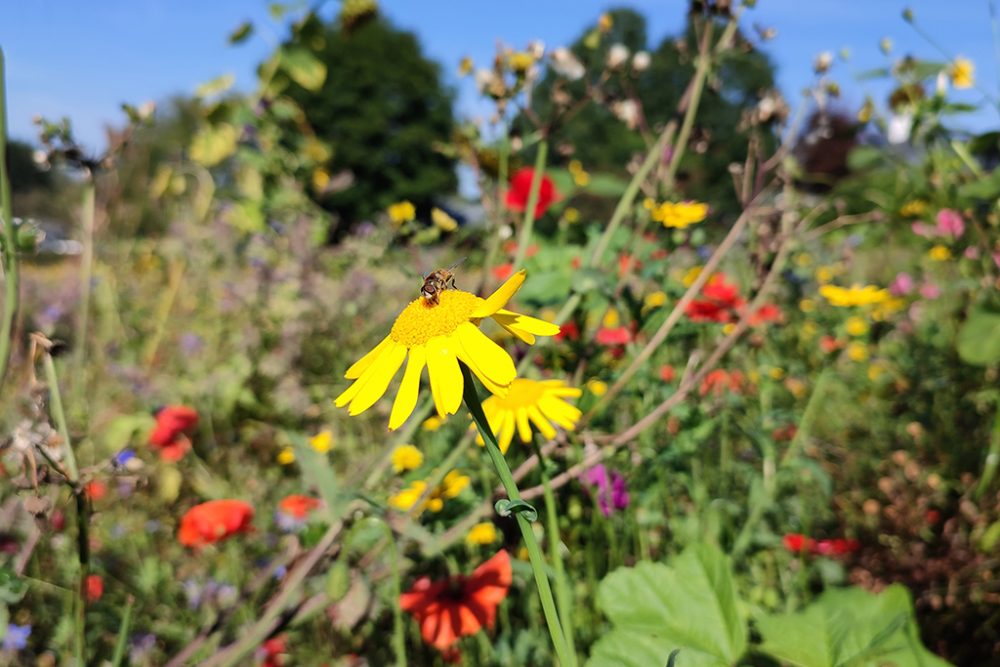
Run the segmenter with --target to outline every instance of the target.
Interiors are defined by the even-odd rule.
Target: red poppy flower
[[[210,501],[194,506],[183,515],[178,535],[178,539],[182,545],[190,547],[199,547],[217,542],[234,534],[248,530],[254,515],[254,510],[247,502],[231,499]]]
[[[181,459],[190,448],[191,444],[185,433],[194,428],[198,422],[198,413],[192,408],[180,405],[171,405],[160,409],[156,414],[156,424],[149,438],[149,443],[159,450],[162,459],[171,462],[175,462]]]
[[[94,502],[99,501],[105,497],[107,493],[107,488],[106,484],[99,480],[95,480],[87,483],[84,487],[84,493],[88,499]]]
[[[856,551],[860,548],[860,544],[857,540],[840,538],[833,538],[835,539],[818,540],[811,551],[815,554],[829,556],[844,555]]]
[[[492,273],[495,279],[500,282],[504,281],[513,274],[513,263],[504,263],[493,268]]]
[[[632,340],[632,335],[629,329],[623,325],[618,327],[603,327],[599,329],[595,337],[597,342],[602,345],[610,346],[626,344]]]
[[[579,339],[580,333],[579,328],[575,321],[569,321],[560,326],[560,331],[554,337],[555,341],[560,341],[564,339],[567,339],[571,341]]]
[[[319,500],[305,495],[293,494],[286,497],[280,501],[279,508],[282,512],[296,519],[304,519],[309,513],[318,508],[320,504]]]
[[[815,544],[814,540],[801,534],[794,533],[792,534],[787,534],[783,536],[783,543],[786,549],[793,553],[811,552]]]
[[[675,370],[673,366],[668,364],[660,366],[659,373],[659,378],[665,382],[670,382],[674,380],[675,376]]]
[[[287,638],[283,635],[273,637],[264,642],[261,648],[264,655],[264,660],[261,667],[282,667],[285,663],[285,659],[283,654],[286,653],[286,648]]]
[[[95,574],[91,574],[86,577],[85,582],[85,596],[88,602],[96,602],[102,598],[104,590],[104,586],[102,577]]]
[[[455,576],[435,582],[426,577],[419,578],[410,590],[400,596],[400,607],[411,614],[420,625],[424,641],[443,652],[453,646],[461,637],[475,634],[483,627],[492,628],[497,607],[506,597],[512,581],[512,573],[508,551],[502,550],[475,569],[471,576]]]
[[[744,375],[739,371],[728,372],[722,369],[717,369],[708,373],[703,380],[699,390],[700,396],[705,396],[711,393],[717,397],[721,396],[727,390],[734,393],[739,393],[742,391],[745,381]]]
[[[781,322],[784,317],[783,313],[779,307],[773,304],[764,304],[749,316],[749,324],[754,327],[772,323]]]
[[[510,187],[506,194],[505,203],[510,210],[517,212],[524,212],[527,208],[530,191],[534,175],[534,168],[526,167],[517,171],[511,180]],[[534,213],[535,220],[542,216],[552,204],[560,200],[560,195],[556,190],[551,178],[543,174],[541,180],[538,198]]]
[[[706,298],[691,301],[685,309],[685,314],[692,320],[698,322],[710,322],[725,323],[732,320],[737,310],[743,306],[744,301],[739,295],[737,286],[726,281],[726,276],[720,272],[712,276],[702,289],[701,295]]]

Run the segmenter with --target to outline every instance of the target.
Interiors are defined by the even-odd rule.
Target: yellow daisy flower
[[[820,294],[832,305],[836,307],[866,306],[883,303],[892,297],[887,289],[881,289],[873,285],[862,286],[855,284],[848,288],[831,285],[824,285],[819,288]]]
[[[964,89],[971,88],[974,84],[974,63],[970,60],[962,57],[958,57],[952,62],[949,73],[952,83],[956,89]]]
[[[664,227],[682,229],[705,220],[709,212],[709,204],[698,202],[664,202],[651,210],[651,216],[653,220],[662,223]]]
[[[528,444],[532,436],[532,423],[545,438],[553,438],[556,434],[553,423],[567,430],[572,430],[581,416],[581,411],[563,399],[568,398],[578,398],[582,393],[580,389],[567,386],[562,380],[545,380],[541,381],[519,378],[514,380],[506,396],[492,396],[483,401],[483,411],[503,453],[507,452],[516,429],[521,441]],[[482,438],[477,439],[482,445]]]
[[[571,207],[567,207],[563,213],[563,217],[568,224],[574,224],[579,222],[580,216],[578,209]]]
[[[497,541],[498,535],[496,528],[492,522],[482,522],[473,526],[466,535],[465,540],[468,545],[473,546],[482,546],[491,544]]]
[[[455,231],[458,227],[458,222],[449,214],[440,208],[434,207],[431,212],[431,216],[433,224],[443,231],[450,232]]]
[[[409,201],[406,200],[393,204],[388,207],[387,212],[391,220],[396,224],[402,224],[414,219],[416,214],[416,210],[414,205]]]
[[[309,439],[309,443],[316,452],[322,454],[329,452],[334,444],[334,440],[332,432],[329,430],[324,430]]]
[[[560,331],[555,324],[502,309],[525,281],[526,272],[521,269],[485,300],[463,290],[447,289],[439,293],[437,305],[421,297],[411,301],[397,318],[389,334],[372,350],[348,369],[344,376],[355,382],[334,400],[337,407],[349,406],[350,416],[358,415],[374,405],[383,395],[405,359],[409,360],[391,411],[389,429],[396,429],[410,416],[416,405],[422,372],[427,367],[431,391],[439,417],[456,413],[463,399],[464,379],[459,363],[466,364],[492,394],[505,395],[516,376],[515,364],[507,352],[479,330],[478,325],[482,319],[491,318],[508,332],[529,344],[533,344],[536,336],[552,336]]]
[[[946,261],[952,258],[951,252],[947,246],[941,245],[934,245],[929,251],[927,256],[934,261]]]
[[[662,306],[667,303],[668,298],[665,292],[661,291],[657,291],[649,294],[644,297],[643,311],[651,310]]]
[[[604,381],[597,379],[591,379],[586,384],[587,389],[594,395],[598,397],[603,396],[608,390],[608,384]]]
[[[852,342],[847,349],[847,354],[850,359],[856,362],[867,361],[869,354],[867,346],[859,342]]]
[[[422,463],[424,458],[422,453],[418,448],[411,444],[396,446],[391,455],[391,460],[393,468],[396,473],[400,473],[418,468]]]
[[[282,448],[277,456],[277,462],[282,465],[288,465],[294,462],[296,458],[293,450],[290,446]]]

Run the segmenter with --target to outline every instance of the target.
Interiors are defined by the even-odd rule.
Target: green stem
[[[527,205],[525,210],[515,258],[513,264],[513,272],[517,271],[522,267],[531,237],[536,216],[535,211],[538,201],[547,157],[548,147],[548,141],[543,138],[539,143]]]
[[[80,288],[81,292],[79,318],[74,343],[74,361],[73,366],[77,379],[74,385],[74,398],[81,398],[86,384],[86,375],[84,371],[84,363],[86,347],[86,338],[89,325],[89,313],[92,288],[94,245],[93,241],[95,214],[95,192],[94,175],[90,173],[85,184],[81,205],[82,233],[82,250],[80,276]]]
[[[128,642],[128,636],[130,629],[132,612],[135,601],[134,597],[129,595],[123,615],[111,663],[112,667],[119,667],[124,657]]]
[[[666,187],[672,190],[675,177],[687,145],[700,102],[701,96],[711,60],[710,55],[710,48],[713,23],[709,22],[706,29],[702,46],[698,55],[696,69],[690,97],[683,121],[675,145],[674,153],[671,157],[665,179]]]
[[[5,285],[4,309],[0,326],[0,388],[2,388],[9,366],[12,349],[12,333],[18,307],[19,287],[19,276],[16,243],[16,235],[13,218],[9,177],[7,163],[7,128],[4,54],[0,48],[0,213],[3,219],[2,265]]]
[[[578,663],[575,649],[573,645],[572,610],[572,594],[566,576],[565,569],[560,550],[561,541],[555,499],[544,464],[544,459],[537,442],[533,437],[531,445],[540,463],[539,469],[543,487],[543,499],[545,504],[546,522],[546,531],[548,538],[549,556],[553,564],[556,602],[559,615],[562,622],[563,630],[573,667]]]
[[[573,664],[564,636],[546,572],[545,560],[530,523],[522,512],[514,512],[517,524],[522,534],[534,576],[547,626],[560,665],[567,667]],[[485,447],[493,463],[510,500],[516,502],[522,500],[515,481],[482,409],[482,405],[471,372],[463,363],[462,370],[464,378],[464,400],[484,440]]]
[[[393,628],[392,643],[396,658],[396,667],[406,667],[405,627],[403,622],[402,611],[400,606],[401,586],[401,578],[399,566],[399,548],[392,529],[388,523],[382,521],[390,548],[390,561],[393,602]]]
[[[805,409],[795,434],[788,448],[780,460],[779,467],[783,467],[788,464],[804,445],[808,439],[813,425],[821,410],[825,405],[825,398],[826,388],[832,373],[829,368],[820,373]]]
[[[986,457],[982,476],[976,489],[974,495],[975,499],[979,500],[989,488],[996,476],[998,465],[1000,465],[1000,405],[998,409],[993,430],[991,436],[991,442],[989,451]]]

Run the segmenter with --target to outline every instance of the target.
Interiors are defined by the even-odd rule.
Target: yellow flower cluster
[[[408,199],[388,206],[387,212],[393,223],[400,225],[414,219],[416,215],[416,210],[414,205]]]
[[[684,202],[666,202],[656,205],[649,206],[651,218],[669,228],[683,229],[691,225],[699,223],[706,219],[710,207],[705,203],[690,201]]]
[[[581,187],[586,187],[590,181],[589,173],[584,169],[582,163],[578,160],[571,160],[568,166],[568,169],[576,186]]]
[[[422,452],[412,444],[406,444],[395,447],[391,455],[391,462],[394,470],[397,474],[418,468],[422,463],[424,458]]]
[[[891,298],[889,291],[872,285],[863,286],[856,284],[848,288],[831,285],[824,285],[820,287],[819,292],[830,304],[836,307],[869,306],[882,303]]]
[[[439,512],[443,509],[445,500],[457,497],[470,483],[470,478],[452,469],[444,478],[441,483],[430,492],[419,508],[421,511],[425,509],[435,513]],[[415,480],[407,487],[389,498],[389,505],[401,511],[408,511],[412,509],[428,489],[427,481]]]

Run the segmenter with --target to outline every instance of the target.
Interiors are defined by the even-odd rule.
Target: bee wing
[[[449,271],[453,271],[467,260],[467,256],[464,256],[461,258],[450,266],[449,266],[447,270]]]

